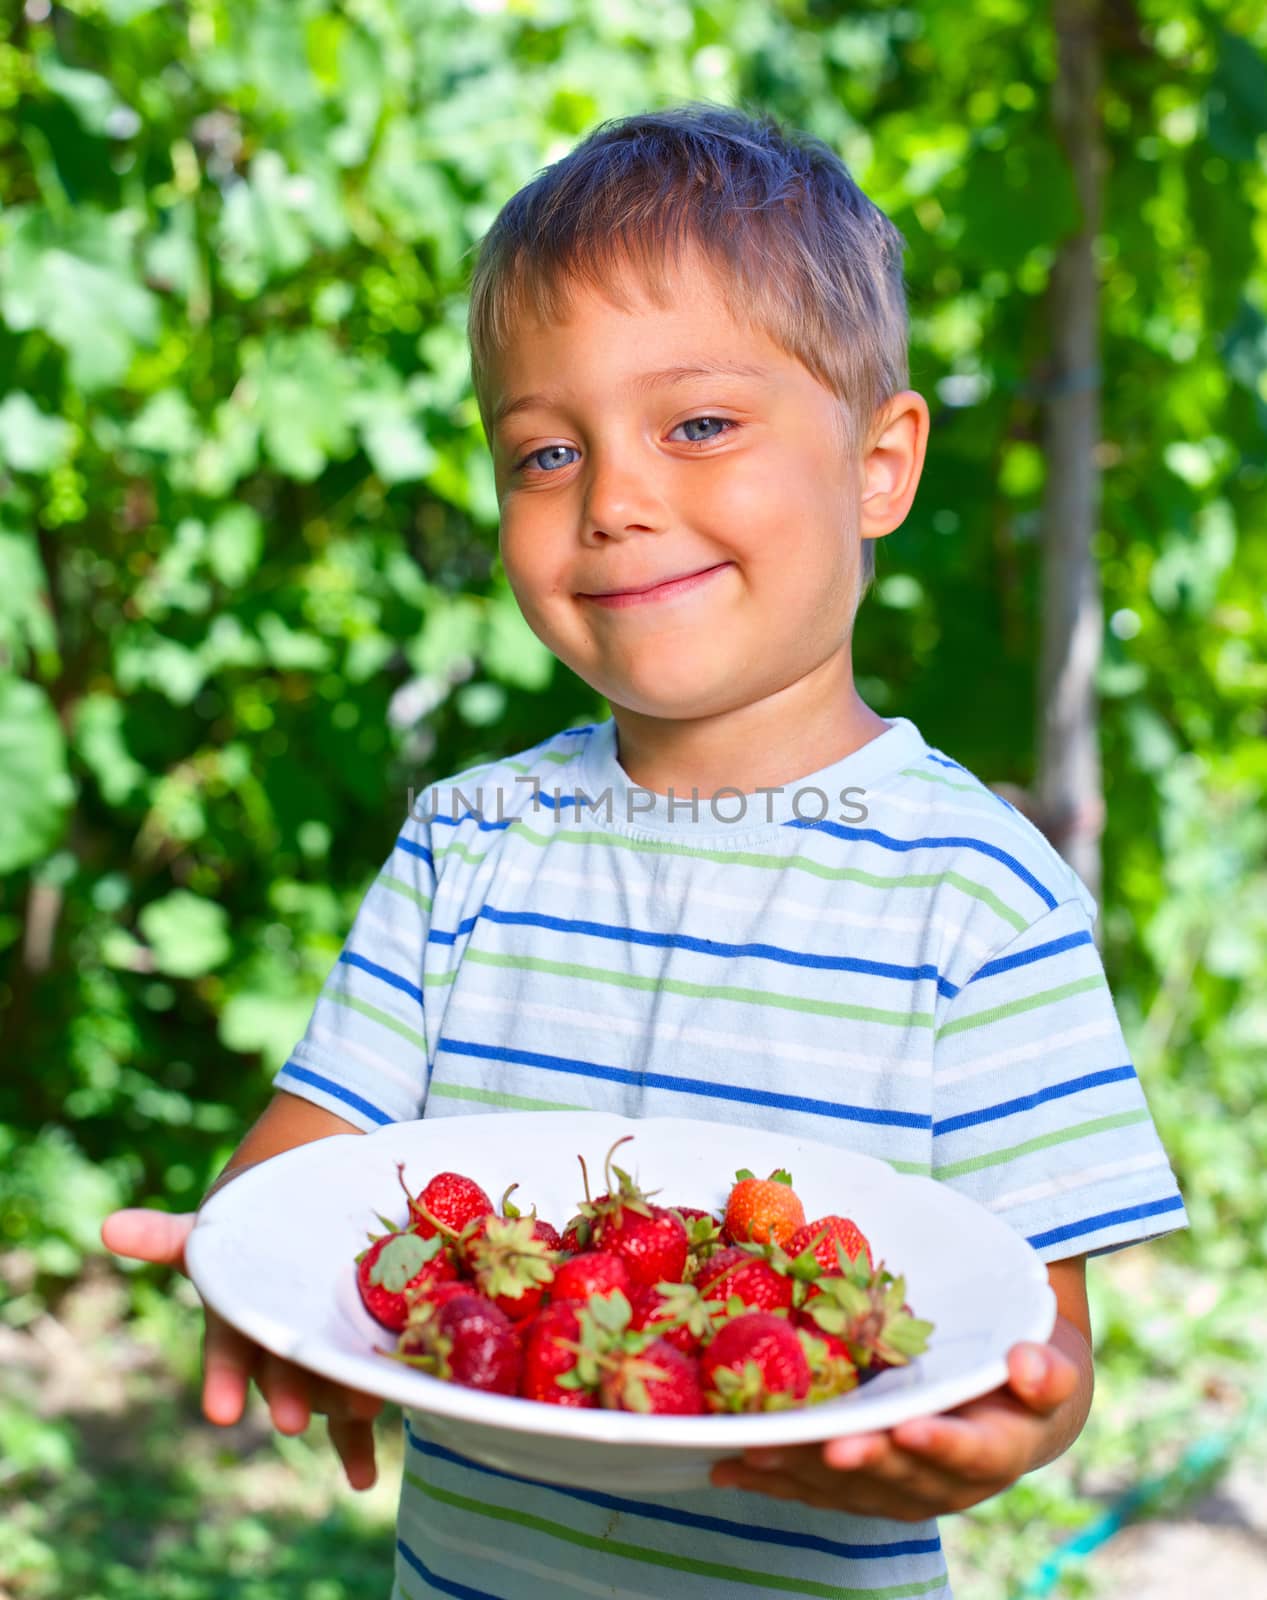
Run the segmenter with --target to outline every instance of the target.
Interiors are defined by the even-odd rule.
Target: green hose
[[[1267,1420],[1267,1388],[1259,1390],[1234,1427],[1201,1437],[1188,1447],[1169,1471],[1142,1480],[1115,1498],[1103,1514],[1058,1547],[1012,1595],[1010,1600],[1040,1600],[1052,1594],[1067,1571],[1080,1566],[1093,1551],[1105,1543],[1127,1524],[1146,1517],[1163,1507],[1180,1507],[1201,1490],[1213,1484],[1254,1429]]]

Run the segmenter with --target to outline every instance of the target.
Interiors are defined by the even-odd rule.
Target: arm
[[[913,1522],[965,1509],[1004,1490],[1022,1476],[1060,1456],[1079,1435],[1089,1412],[1093,1387],[1093,1369],[1083,1256],[1047,1264],[1057,1303],[1057,1322],[1048,1345],[1018,1344],[1009,1352],[1007,1384],[942,1416],[912,1420],[885,1432],[850,1436],[813,1445],[747,1453],[743,1459],[720,1463],[714,1470],[712,1483],[801,1500],[820,1508]]]
[[[322,1107],[283,1090],[277,1090],[262,1114],[249,1130],[221,1173],[212,1184],[203,1199],[202,1205],[230,1180],[248,1167],[295,1147],[335,1134],[360,1133],[362,1130]]]
[[[353,1488],[369,1488],[375,1480],[372,1420],[381,1408],[381,1400],[329,1382],[256,1346],[208,1309],[205,1314],[203,1410],[208,1420],[227,1427],[241,1419],[252,1376],[268,1403],[274,1425],[285,1435],[304,1432],[314,1411],[327,1416],[330,1436]],[[204,1197],[203,1203],[239,1173],[288,1149],[334,1134],[361,1132],[336,1114],[284,1091],[278,1090]],[[185,1271],[184,1246],[195,1220],[195,1213],[171,1214],[138,1207],[113,1212],[102,1224],[101,1239],[114,1253]]]

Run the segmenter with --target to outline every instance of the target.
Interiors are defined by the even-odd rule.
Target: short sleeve
[[[318,1104],[364,1130],[420,1117],[428,1086],[428,1050],[423,995],[424,957],[436,884],[429,823],[410,813],[385,864],[364,897],[340,955],[320,991],[305,1033],[273,1080],[273,1086]]]
[[[982,964],[958,990],[939,1004],[933,1066],[933,1173],[1007,1221],[1047,1261],[1112,1250],[1187,1226],[1184,1204],[1129,1053],[1083,903],[1071,898],[1042,916]]]

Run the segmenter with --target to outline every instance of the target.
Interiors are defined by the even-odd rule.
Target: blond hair
[[[858,460],[877,407],[908,384],[907,311],[902,265],[905,240],[897,228],[860,189],[839,157],[821,140],[783,127],[769,114],[696,101],[603,122],[569,153],[542,171],[507,201],[480,243],[471,281],[468,322],[472,380],[487,431],[487,374],[498,349],[505,347],[524,304],[543,322],[563,318],[573,283],[589,286],[623,308],[612,280],[617,258],[634,269],[649,299],[663,307],[663,268],[692,246],[737,286],[735,305],[779,347],[804,365],[839,401],[842,444]],[[874,574],[874,539],[863,542],[860,597]]]

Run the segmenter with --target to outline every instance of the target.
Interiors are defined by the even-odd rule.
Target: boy
[[[1095,902],[1034,827],[900,717],[884,720],[863,703],[852,681],[850,636],[877,540],[903,523],[915,494],[929,430],[926,402],[908,388],[901,237],[825,146],[734,110],[696,104],[605,124],[508,202],[481,248],[471,294],[472,374],[495,465],[504,569],[532,631],[611,704],[612,716],[436,786],[415,804],[262,1116],[222,1176],[308,1139],[414,1118],[564,1106],[712,1119],[808,1134],[950,1182],[1005,1217],[1046,1260],[1060,1313],[1050,1344],[1015,1347],[1006,1386],[939,1419],[719,1465],[709,1491],[643,1500],[538,1485],[476,1466],[429,1441],[425,1415],[409,1415],[394,1596],[659,1597],[950,1595],[935,1516],[975,1504],[1067,1449],[1085,1421],[1093,1388],[1084,1258],[1185,1225],[1182,1202],[1134,1074],[1092,938]],[[252,1366],[281,1429],[295,1432],[322,1409],[354,1487],[372,1482],[371,1401],[311,1379],[209,1324],[205,1406],[213,1421],[236,1421]],[[177,1261],[189,1218],[111,1221],[108,1239],[130,1253]]]

